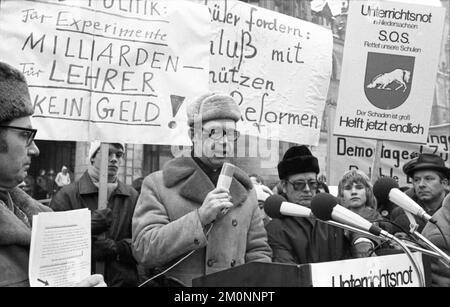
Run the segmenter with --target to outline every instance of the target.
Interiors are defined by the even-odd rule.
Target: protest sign
[[[312,145],[317,145],[319,141],[321,124],[332,68],[332,35],[330,30],[311,23],[238,1],[200,1],[207,4],[211,15],[213,30],[210,48],[211,60],[209,78],[211,90],[230,93],[241,106],[242,118],[239,128],[243,133],[268,139],[275,139]]]
[[[210,16],[205,6],[185,1],[134,1],[130,0],[114,1],[58,1],[54,0],[30,1],[21,1],[3,0],[0,9],[1,39],[0,52],[2,60],[20,69],[26,76],[30,86],[31,98],[35,108],[33,124],[38,130],[38,139],[81,141],[97,139],[108,142],[167,144],[189,144],[187,133],[185,108],[186,100],[208,90]]]
[[[378,287],[418,287],[422,286],[418,273],[425,279],[425,271],[422,254],[418,253],[412,254],[418,265],[419,272],[416,271],[416,267],[412,264],[407,254],[372,257],[330,262],[316,263],[311,264],[311,277],[313,287]]]
[[[381,150],[380,165],[375,171],[378,177],[388,176],[398,180],[400,186],[410,185],[412,183],[402,171],[403,165],[415,157],[420,153],[429,153],[436,154],[442,157],[448,167],[450,167],[450,156],[449,152],[450,142],[450,124],[437,127],[430,127],[426,145],[410,144],[399,142],[383,141]],[[337,185],[343,174],[347,171],[353,169],[360,169],[370,176],[372,173],[372,163],[374,158],[376,141],[368,139],[346,137],[342,136],[333,136],[330,141],[330,145],[331,149],[329,158],[330,170],[330,177],[328,181],[329,185]]]
[[[442,36],[445,12],[443,8],[402,3],[373,1],[350,1],[343,63],[334,133],[338,135],[417,143],[426,143],[428,132]]]

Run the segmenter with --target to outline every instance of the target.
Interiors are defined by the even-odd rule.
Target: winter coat
[[[269,243],[273,251],[273,262],[296,264],[302,264],[342,260],[351,257],[351,239],[346,237],[344,230],[324,223],[319,220],[312,218],[288,217],[284,217],[281,219],[273,219],[266,227],[268,235]]]
[[[150,175],[144,180],[141,193],[133,218],[133,252],[136,259],[147,268],[168,267],[190,252],[196,251],[165,274],[171,280],[177,280],[188,286],[192,286],[192,279],[253,261],[271,262],[271,251],[267,241],[267,236],[263,224],[261,212],[257,204],[256,195],[249,177],[241,169],[236,169],[230,189],[233,206],[226,215],[219,215],[213,224],[208,236],[206,235],[209,227],[203,228],[197,210],[202,204],[207,194],[215,188],[211,180],[192,158],[175,158],[167,163],[163,170]]]
[[[29,287],[28,272],[29,253],[31,238],[31,230],[5,206],[0,205],[0,287]],[[14,204],[22,210],[26,215],[32,224],[32,217],[40,212],[48,212],[52,209],[42,205],[30,197],[24,192],[18,188],[14,188],[10,193],[11,198]]]
[[[447,267],[435,258],[433,257],[431,260],[432,282],[432,286],[443,287],[450,287],[450,268]],[[445,198],[442,207],[433,215],[433,219],[434,218],[444,234],[449,245],[450,243],[450,195]],[[445,252],[450,256],[450,250],[447,249],[444,239],[438,229],[434,224],[427,223],[425,227],[422,232],[422,236],[423,235],[439,248]]]
[[[133,213],[138,196],[137,192],[131,187],[126,185],[119,181],[117,187],[109,199],[108,206],[112,211],[112,223],[106,234],[106,239],[111,239],[117,242],[122,241],[127,241],[127,247],[124,251],[125,255],[121,255],[120,259],[109,259],[105,261],[105,272],[104,276],[106,284],[111,287],[133,287],[137,285],[138,280],[136,264],[133,259],[131,248],[131,224]],[[98,207],[98,189],[94,184],[86,171],[79,180],[61,189],[52,199],[50,206],[54,211],[66,211],[87,208],[94,212]],[[92,265],[97,259],[93,256],[102,254],[102,251],[96,249],[96,245],[92,244]]]

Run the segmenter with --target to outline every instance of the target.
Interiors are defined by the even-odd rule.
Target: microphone
[[[388,177],[382,177],[375,182],[373,186],[373,192],[378,202],[384,204],[389,202],[390,201],[388,195],[391,189],[394,188],[399,188],[397,181],[392,178]]]
[[[288,202],[285,198],[279,195],[270,195],[266,200],[264,204],[264,210],[270,218],[282,218],[283,216],[306,217],[311,217],[312,215],[311,209],[307,208],[307,207],[292,203]]]
[[[411,213],[418,216],[428,222],[429,221],[432,223],[436,223],[434,219],[430,215],[426,213],[424,209],[402,191],[398,189],[398,184],[394,179],[385,177],[379,180],[375,183],[373,191],[375,196],[383,202],[390,201],[394,203],[398,206]]]
[[[282,218],[283,216],[306,217],[304,218],[315,217],[313,213],[310,208],[293,203],[287,202],[285,198],[279,195],[272,195],[265,200],[264,209],[267,215],[272,218]],[[379,237],[361,229],[356,227],[349,226],[345,224],[329,220],[322,220],[321,222],[327,224],[354,232],[362,234],[367,237],[375,239],[379,239]]]
[[[365,231],[377,236],[383,236],[387,238],[392,239],[393,236],[379,227],[373,224],[365,219],[359,215],[349,210],[338,204],[339,202],[337,198],[329,194],[325,193],[320,193],[313,197],[311,203],[312,213],[318,218],[325,221],[329,220],[333,220],[343,224],[351,226]]]
[[[392,178],[388,177],[382,177],[375,182],[373,186],[373,193],[377,201],[378,210],[385,218],[389,217],[392,212],[396,206],[396,205],[389,200],[388,195],[389,191],[393,188],[399,188],[397,181]]]
[[[216,187],[221,187],[229,190],[231,185],[235,169],[235,165],[228,163],[224,163],[221,170]],[[223,215],[227,214],[229,210],[228,208],[225,208],[221,211]]]
[[[408,196],[400,190],[396,188],[390,190],[388,195],[390,200],[397,205],[407,211],[413,214],[418,216],[424,220],[431,223],[436,224],[436,222],[424,209]]]

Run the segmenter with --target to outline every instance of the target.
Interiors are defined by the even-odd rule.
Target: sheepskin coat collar
[[[18,218],[14,214],[14,213],[4,206],[0,205],[0,246],[12,245],[29,246],[31,238],[31,230]],[[15,188],[9,192],[13,203],[25,213],[31,224],[32,222],[32,217],[40,212],[51,211],[49,208],[42,205],[33,199],[20,189],[19,188]]]
[[[194,160],[193,158],[189,157],[175,158],[167,163],[163,170],[163,175],[164,185],[168,188],[181,184],[179,192],[181,196],[187,199],[201,204],[204,200],[209,192],[215,188],[211,180]],[[230,193],[233,205],[238,205],[244,203],[248,196],[248,191],[252,189],[252,183],[247,174],[239,168],[235,168],[233,179],[230,188]]]

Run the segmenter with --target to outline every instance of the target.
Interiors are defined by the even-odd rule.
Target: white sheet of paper
[[[73,286],[90,275],[91,263],[91,236],[90,211],[86,209],[60,212],[41,213],[33,217],[33,222],[30,253],[29,264],[29,279],[31,287],[66,287]]]

